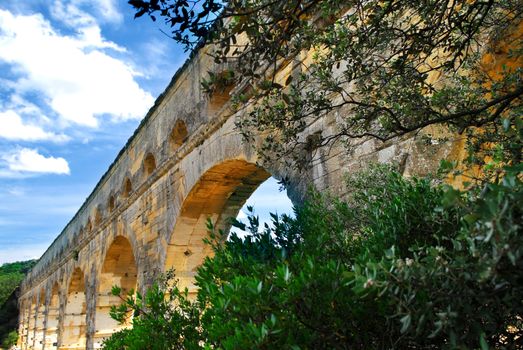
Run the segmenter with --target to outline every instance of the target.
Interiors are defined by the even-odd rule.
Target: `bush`
[[[2,346],[5,349],[9,349],[17,343],[18,339],[18,335],[17,331],[11,331],[11,332],[7,334],[7,336],[3,339]]]
[[[113,310],[113,316],[120,320],[134,311],[133,327],[116,333],[104,343],[106,349],[385,349],[523,348],[523,244],[522,226],[523,190],[520,168],[504,166],[502,179],[472,186],[464,191],[456,190],[433,179],[405,179],[392,169],[380,166],[349,180],[354,195],[344,201],[315,193],[309,202],[296,212],[296,218],[273,216],[272,225],[260,229],[257,218],[250,214],[247,228],[251,234],[243,240],[233,234],[224,244],[221,234],[213,231],[209,242],[214,250],[214,257],[205,260],[196,277],[199,288],[196,300],[189,300],[187,292],[179,290],[171,272],[144,295],[128,296],[125,304]]]

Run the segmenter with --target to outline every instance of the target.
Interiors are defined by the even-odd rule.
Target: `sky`
[[[1,0],[0,5],[0,263],[38,258],[58,235],[82,204],[152,105],[156,97],[165,89],[171,78],[187,57],[182,48],[160,31],[158,23],[154,23],[146,17],[133,20],[134,12],[125,0]],[[268,212],[291,212],[291,202],[278,188],[276,181],[271,178],[257,190],[246,204],[254,206],[262,221],[267,220]]]

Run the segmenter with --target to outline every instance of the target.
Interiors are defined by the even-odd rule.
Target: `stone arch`
[[[91,218],[89,217],[85,226],[85,233],[89,234],[92,230],[93,227],[92,224]]]
[[[108,199],[107,205],[109,212],[110,213],[114,212],[114,211],[116,207],[116,199],[114,194],[111,194]]]
[[[43,349],[44,337],[44,324],[46,311],[45,308],[45,290],[43,287],[38,294],[37,308],[36,313],[34,340],[34,349]]]
[[[146,178],[145,179],[153,173],[156,168],[156,161],[154,155],[150,152],[149,151],[144,158],[143,165],[144,174]]]
[[[20,326],[20,332],[19,330],[20,337],[19,342],[21,346],[22,349],[28,349],[29,322],[30,318],[31,310],[31,304],[30,300],[26,299],[25,298],[21,304],[21,315],[23,323]]]
[[[179,119],[177,119],[173,128],[170,135],[170,146],[173,151],[177,149],[184,143],[187,138],[188,134],[188,131],[185,122]]]
[[[86,298],[85,277],[83,272],[80,268],[76,268],[73,272],[69,284],[67,294],[67,298],[64,315],[60,349],[76,349],[85,348],[86,344]]]
[[[124,198],[128,198],[131,194],[133,189],[132,187],[132,183],[129,177],[126,177],[123,184],[122,191],[122,195]]]
[[[207,222],[209,217],[217,228],[226,231],[230,228],[228,224],[228,219],[236,216],[245,202],[260,184],[271,176],[268,172],[255,164],[242,160],[227,160],[209,169],[202,175],[186,197],[178,216],[167,247],[164,269],[174,268],[181,287],[188,287],[190,293],[195,293],[193,282],[196,269],[210,252],[208,247],[201,241],[208,235]]]
[[[120,325],[110,317],[109,313],[111,305],[118,305],[121,301],[118,297],[111,294],[112,287],[116,285],[122,288],[122,293],[125,294],[132,290],[136,290],[137,284],[137,269],[135,257],[132,246],[129,240],[123,236],[119,235],[113,241],[107,251],[105,257],[98,282],[97,305],[95,319],[94,347],[97,348],[101,347],[102,341],[116,331],[127,325]]]
[[[97,205],[94,211],[94,227],[98,229],[103,219],[103,215],[102,213],[101,206],[99,205]]]
[[[45,329],[45,350],[49,349],[53,350],[57,349],[58,335],[59,318],[60,302],[60,295],[59,293],[60,289],[59,285],[56,281],[52,287],[50,291],[49,303],[47,310],[47,321]]]
[[[28,348],[32,349],[34,348],[35,338],[36,320],[38,303],[37,305],[37,295],[33,295],[32,299],[31,297],[31,302],[29,312],[28,332],[27,339],[27,344]]]

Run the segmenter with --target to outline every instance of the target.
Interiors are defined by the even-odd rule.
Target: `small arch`
[[[89,218],[86,224],[85,228],[85,232],[88,233],[92,231],[92,227],[91,218]]]
[[[44,337],[44,331],[45,307],[45,289],[41,289],[38,298],[38,303],[36,313],[35,327],[34,338],[34,349],[43,349]]]
[[[75,234],[72,239],[69,243],[68,245],[72,248],[74,249],[74,248],[79,242],[83,240],[84,236],[84,234],[86,231],[83,226],[81,226],[79,232],[78,230],[78,234]]]
[[[19,326],[20,343],[22,347],[22,349],[27,349],[28,347],[27,339],[28,335],[28,328],[30,313],[30,303],[28,299],[24,299],[21,303],[20,311],[22,316],[22,321]]]
[[[152,153],[148,153],[144,159],[143,168],[144,166],[144,172],[146,176],[150,176],[154,171],[156,168],[156,162],[155,158]]]
[[[114,195],[110,195],[108,200],[108,204],[107,205],[110,213],[112,213],[115,209],[116,205],[116,201]]]
[[[128,325],[119,325],[116,321],[111,318],[109,314],[111,306],[120,304],[120,298],[111,294],[111,288],[116,285],[122,288],[122,293],[126,294],[130,291],[136,289],[137,281],[137,269],[132,247],[130,241],[126,238],[122,236],[117,236],[111,244],[106,254],[99,280],[97,305],[95,319],[95,325],[94,344],[95,348],[100,347],[104,339],[108,337],[113,333],[127,326]]]
[[[80,268],[76,268],[72,275],[69,285],[63,323],[63,328],[61,344],[61,348],[69,349],[70,348],[85,348],[86,342],[86,305],[85,282],[84,274]]]
[[[128,198],[132,192],[132,185],[131,180],[127,177],[124,181],[122,192],[122,194],[124,198]]]
[[[57,349],[58,334],[59,316],[59,284],[55,281],[51,290],[51,294],[48,307],[47,318],[47,323],[45,329],[45,349],[50,349],[54,350]]]
[[[33,295],[30,308],[29,315],[28,330],[27,339],[27,343],[28,347],[32,349],[34,348],[35,340],[36,319],[37,313],[38,304],[37,303],[37,296]]]
[[[185,141],[188,135],[187,127],[186,126],[185,122],[179,119],[176,121],[172,131],[171,130],[170,140],[171,148],[173,151],[179,148]]]
[[[103,219],[102,210],[101,212],[100,206],[98,206],[95,208],[94,219],[94,225],[95,227],[99,227]]]

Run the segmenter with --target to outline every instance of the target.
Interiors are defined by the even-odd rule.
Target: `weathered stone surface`
[[[211,218],[219,228],[227,229],[226,218],[235,216],[250,194],[271,175],[290,180],[289,197],[297,203],[308,186],[341,195],[345,193],[343,175],[363,168],[372,161],[385,162],[395,161],[402,165],[405,174],[425,173],[434,169],[437,158],[448,156],[455,152],[453,141],[438,145],[425,145],[417,135],[385,144],[370,140],[353,141],[353,152],[349,153],[341,143],[309,151],[303,156],[310,161],[307,169],[300,172],[283,168],[280,163],[260,165],[252,146],[244,143],[233,125],[238,115],[231,112],[225,97],[210,98],[201,90],[200,80],[213,65],[204,48],[178,73],[81,208],[44,254],[23,283],[20,300],[20,344],[23,349],[49,349],[98,348],[102,339],[119,328],[108,316],[108,308],[118,301],[109,295],[111,285],[118,284],[143,291],[159,273],[171,267],[175,267],[182,284],[194,291],[193,278],[196,268],[210,251],[201,241],[206,235],[206,219]],[[331,116],[311,124],[304,136],[318,134],[325,136],[336,132],[338,116]]]

